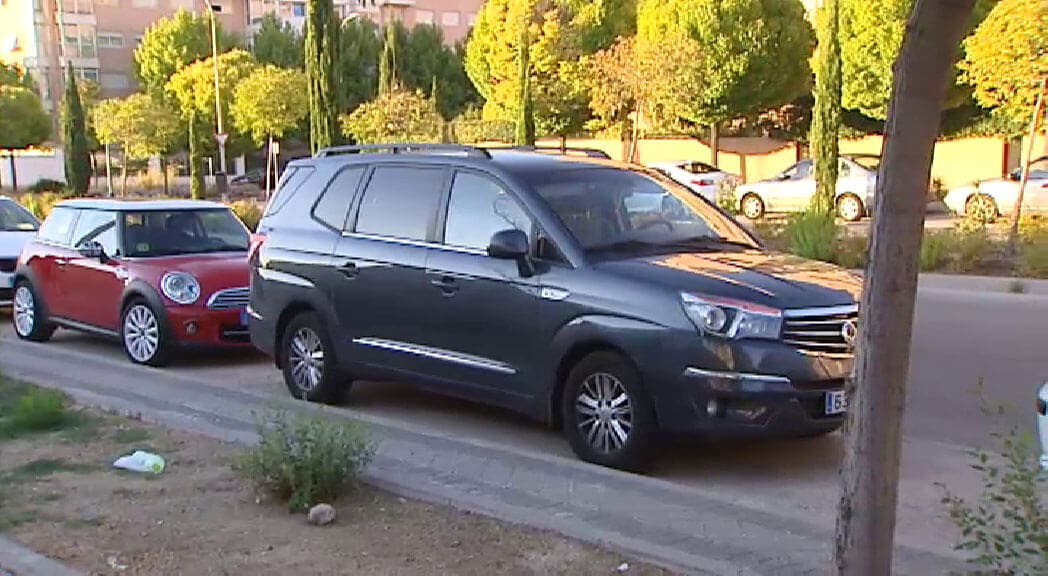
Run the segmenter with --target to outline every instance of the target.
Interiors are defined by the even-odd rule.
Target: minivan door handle
[[[456,278],[451,276],[443,275],[430,280],[430,284],[440,289],[445,296],[450,296],[457,292],[460,287]]]
[[[352,279],[356,278],[359,272],[358,268],[354,262],[347,262],[338,267],[338,271],[344,276],[348,279]]]

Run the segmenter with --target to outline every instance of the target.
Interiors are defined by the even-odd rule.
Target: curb
[[[77,571],[59,562],[39,554],[5,537],[0,534],[0,576],[86,576],[86,573]]]

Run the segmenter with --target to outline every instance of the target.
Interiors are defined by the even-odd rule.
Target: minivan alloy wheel
[[[160,328],[156,316],[149,307],[143,304],[134,304],[125,315],[123,335],[125,347],[129,355],[137,362],[145,363],[151,360],[156,355],[160,342]]]
[[[19,335],[24,337],[29,335],[32,331],[36,320],[35,309],[35,304],[32,292],[27,286],[22,285],[17,288],[14,296],[13,309],[15,329]]]
[[[318,386],[323,375],[324,365],[324,353],[323,344],[318,334],[309,327],[300,327],[290,339],[288,354],[288,360],[291,375],[295,385],[304,392],[309,392]]]
[[[575,405],[578,428],[591,447],[605,453],[621,450],[626,445],[633,427],[633,411],[629,396],[623,383],[612,374],[600,372],[588,376],[580,386]]]

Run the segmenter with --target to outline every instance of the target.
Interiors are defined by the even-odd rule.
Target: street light
[[[216,112],[216,128],[215,139],[218,146],[219,158],[219,169],[215,174],[216,186],[223,200],[228,200],[228,186],[226,174],[226,153],[225,144],[229,134],[224,133],[220,89],[217,35],[217,26],[215,14],[215,6],[210,4],[207,0],[200,0],[210,15],[212,54],[214,77],[215,104]]]

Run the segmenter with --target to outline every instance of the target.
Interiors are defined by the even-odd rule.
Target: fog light
[[[708,401],[706,408],[707,415],[712,418],[722,415],[722,408],[719,402],[715,398]]]
[[[192,335],[196,334],[198,329],[196,321],[190,321],[185,324],[185,330],[187,335]]]

